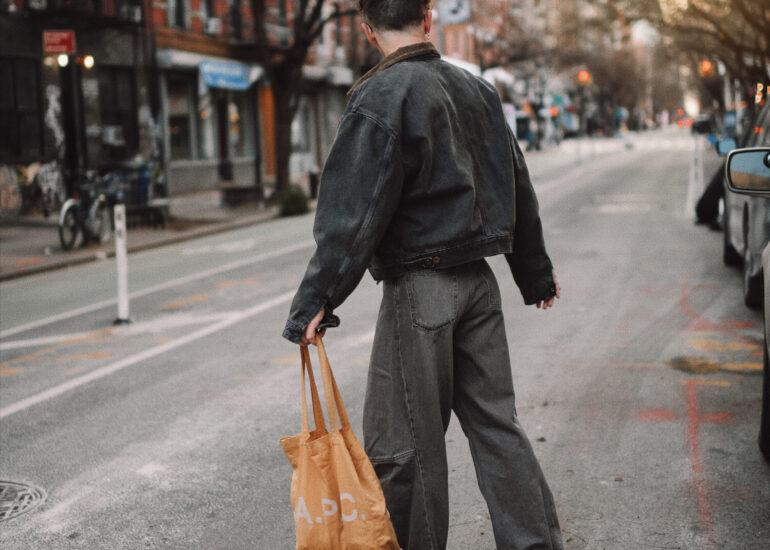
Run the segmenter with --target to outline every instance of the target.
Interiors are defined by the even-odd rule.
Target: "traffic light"
[[[578,72],[577,77],[578,83],[582,86],[586,86],[592,83],[592,75],[587,69],[582,69]]]
[[[705,59],[700,62],[699,67],[699,75],[702,77],[709,77],[714,76],[715,72],[715,66],[713,62]]]

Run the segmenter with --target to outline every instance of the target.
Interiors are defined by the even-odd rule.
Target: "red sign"
[[[45,54],[71,54],[75,53],[75,33],[71,30],[49,30],[43,32],[43,50]]]

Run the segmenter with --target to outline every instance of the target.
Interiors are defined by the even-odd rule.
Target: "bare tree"
[[[526,24],[526,18],[522,16],[520,4],[505,0],[476,0],[473,5],[472,18],[474,29],[474,44],[479,63],[482,70],[494,66],[507,65],[524,61],[534,60],[541,56],[545,47],[542,42],[542,35],[536,28],[532,28]]]
[[[770,0],[593,0],[599,4],[623,11],[631,18],[648,20],[667,38],[672,47],[677,49],[692,61],[706,59],[722,62],[729,76],[740,80],[748,85],[770,81]]]
[[[328,23],[342,17],[354,16],[357,12],[351,0],[335,1],[322,0],[250,0],[254,29],[254,57],[264,68],[273,92],[275,108],[276,184],[274,198],[278,201],[285,193],[290,185],[289,162],[291,151],[291,124],[298,109],[303,83],[302,68],[312,47]]]

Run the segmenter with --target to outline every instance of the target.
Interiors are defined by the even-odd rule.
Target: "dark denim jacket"
[[[367,268],[377,281],[397,277],[409,269],[441,269],[504,253],[527,305],[555,295],[551,262],[545,250],[537,201],[521,151],[506,123],[496,90],[483,80],[442,60],[431,43],[423,43],[402,48],[385,59],[355,84],[323,171],[314,227],[317,248],[295,297],[283,336],[298,343],[305,327],[320,309],[334,310],[356,288]]]

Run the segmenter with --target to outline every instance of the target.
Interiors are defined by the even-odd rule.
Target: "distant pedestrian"
[[[356,287],[367,269],[382,284],[383,294],[371,358],[364,411],[364,446],[379,476],[400,545],[408,550],[445,549],[448,529],[448,476],[444,434],[454,410],[469,440],[480,487],[488,506],[498,549],[561,549],[563,545],[553,499],[531,446],[517,420],[511,371],[498,284],[484,257],[504,254],[526,303],[548,309],[561,294],[544,243],[537,202],[521,150],[507,126],[496,90],[486,82],[442,60],[428,39],[431,26],[430,0],[359,0],[366,38],[386,57],[355,84],[322,175],[314,232],[318,246],[293,302],[283,336],[304,346],[314,342],[317,327]]]
[[[721,162],[719,167],[713,174],[707,186],[696,204],[696,222],[699,224],[709,224],[713,227],[718,228],[719,202],[724,198],[724,186],[723,182],[725,166],[725,162]]]

